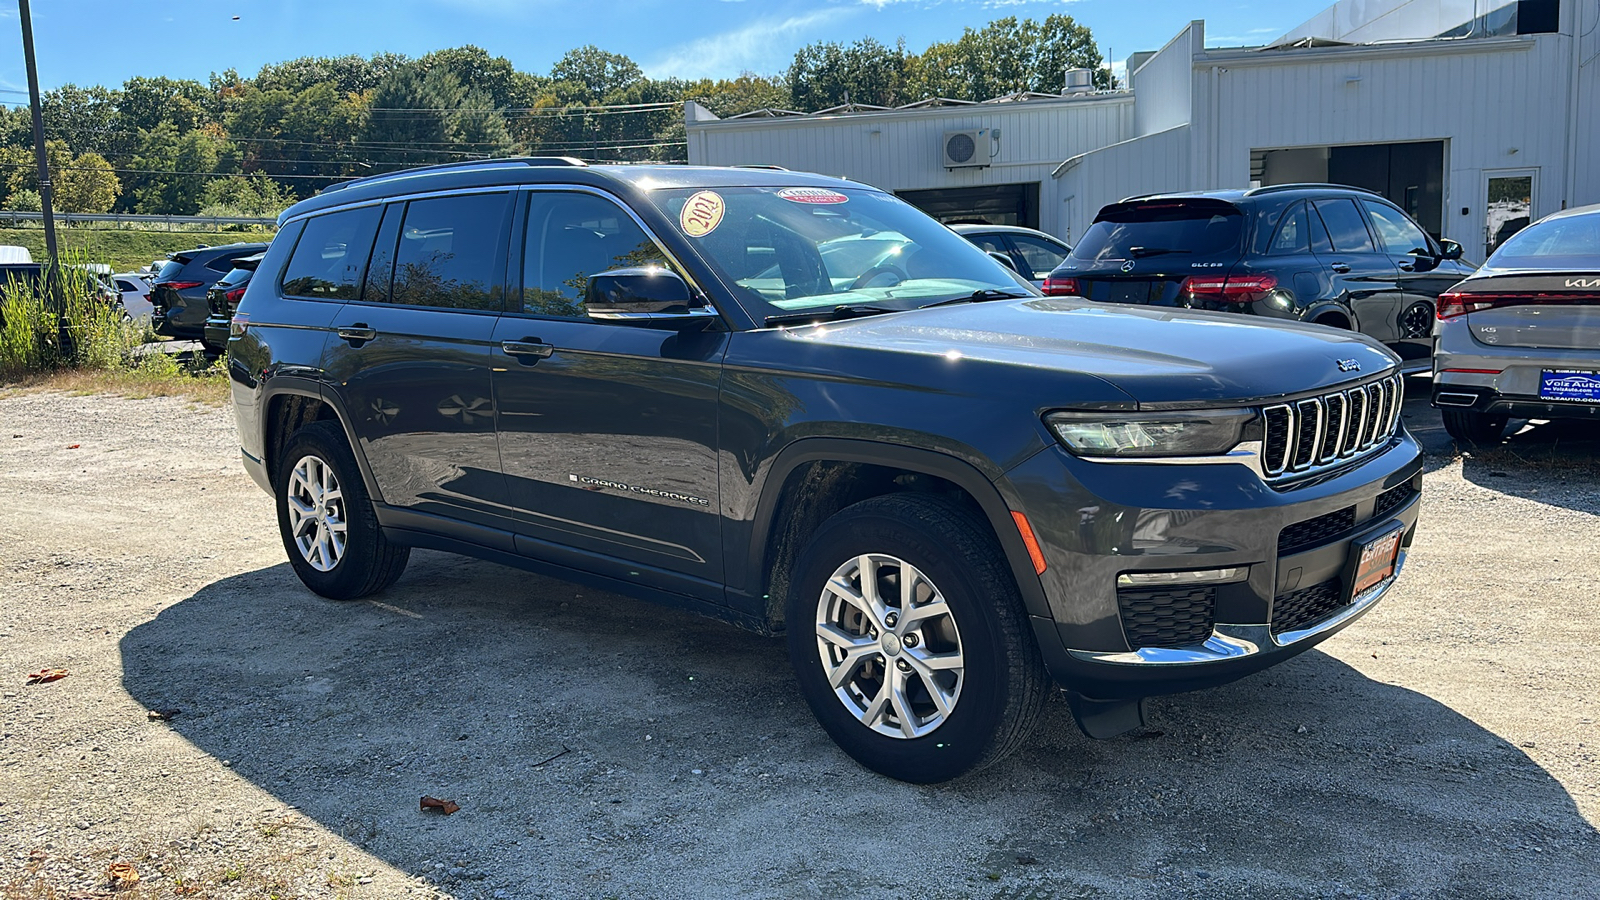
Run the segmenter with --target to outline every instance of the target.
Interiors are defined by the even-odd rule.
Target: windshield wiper
[[[886,307],[861,304],[850,304],[793,313],[778,314],[765,317],[764,326],[847,319],[891,312],[904,311]]]
[[[1034,295],[1026,293],[993,289],[980,289],[969,294],[935,302],[918,308],[924,309],[961,303],[978,302],[1006,299],[1020,299]]]
[[[1128,248],[1128,252],[1135,258],[1143,258],[1151,256],[1170,254],[1187,254],[1191,252],[1190,250],[1137,246]]]

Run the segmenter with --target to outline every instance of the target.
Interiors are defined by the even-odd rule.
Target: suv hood
[[[797,338],[840,346],[995,363],[1027,369],[1033,374],[1045,370],[1091,375],[1111,384],[1144,406],[1245,405],[1367,378],[1399,365],[1396,357],[1378,343],[1357,333],[1313,325],[1222,313],[1120,305],[1112,307],[1073,298],[1044,298],[964,304],[826,324],[792,331]],[[1045,402],[1069,406],[1071,397],[1051,398]]]

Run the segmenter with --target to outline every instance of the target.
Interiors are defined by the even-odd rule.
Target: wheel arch
[[[757,596],[764,598],[766,620],[771,631],[781,630],[790,570],[803,546],[821,523],[840,509],[871,497],[904,491],[921,491],[955,496],[987,524],[1000,545],[1030,615],[1050,617],[1043,588],[1000,488],[972,464],[942,452],[860,439],[807,438],[790,445],[775,458],[766,478],[757,507],[746,561]]]
[[[1352,310],[1347,304],[1334,300],[1321,300],[1310,305],[1302,315],[1302,320],[1309,323],[1329,325],[1359,332],[1359,321]],[[1342,324],[1338,324],[1337,320],[1342,320]]]
[[[280,375],[264,390],[262,429],[263,464],[269,480],[274,479],[280,462],[279,455],[293,433],[313,421],[337,421],[354,456],[369,495],[376,502],[382,502],[382,496],[359,441],[351,425],[349,416],[338,396],[324,389],[317,380]]]

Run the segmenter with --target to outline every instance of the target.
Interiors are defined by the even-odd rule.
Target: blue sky
[[[32,9],[42,89],[68,83],[117,85],[132,75],[204,78],[229,67],[252,76],[263,64],[301,56],[396,51],[415,56],[435,49],[471,43],[506,57],[523,70],[544,73],[566,49],[590,43],[630,56],[652,76],[709,77],[734,76],[745,69],[768,75],[785,69],[797,48],[819,40],[851,41],[869,35],[889,43],[903,36],[913,51],[1004,15],[1038,18],[1065,11],[1090,28],[1119,64],[1133,51],[1159,48],[1191,18],[1206,18],[1209,45],[1261,44],[1316,14],[1330,0],[1228,0],[1206,4],[1161,0],[587,0],[389,0],[365,2],[322,0],[33,0]],[[25,103],[25,81],[16,3],[0,0],[0,102]]]

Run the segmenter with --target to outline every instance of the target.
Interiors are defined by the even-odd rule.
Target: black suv
[[[157,334],[184,339],[202,339],[209,308],[206,299],[207,290],[233,268],[235,260],[265,251],[269,245],[260,243],[238,243],[228,245],[199,248],[171,254],[151,283],[152,325]]]
[[[1225,314],[1119,307],[1041,295],[1003,264],[889,193],[839,179],[760,169],[588,165],[561,158],[467,163],[352,181],[290,208],[234,318],[228,353],[245,468],[275,499],[288,560],[310,589],[335,599],[364,596],[395,583],[413,546],[456,551],[679,606],[786,639],[801,690],[823,727],[860,763],[916,783],[945,780],[1005,755],[1037,720],[1053,674],[1089,735],[1110,737],[1142,723],[1142,697],[1228,682],[1308,649],[1370,608],[1395,580],[1416,530],[1421,467],[1418,446],[1399,423],[1401,392],[1396,357],[1363,335]]]
[[[226,351],[231,320],[264,253],[259,253],[232,260],[233,268],[207,290],[206,295],[208,314],[201,339],[204,351],[208,357],[218,357]]]
[[[1066,260],[1052,272],[1043,289],[1050,295],[1076,295],[1099,301],[1250,313],[1356,330],[1385,343],[1420,372],[1430,355],[1436,297],[1475,270],[1461,261],[1462,247],[1452,240],[1436,241],[1399,208],[1372,191],[1336,185],[1292,184],[1253,189],[1146,195],[1104,207]]]

